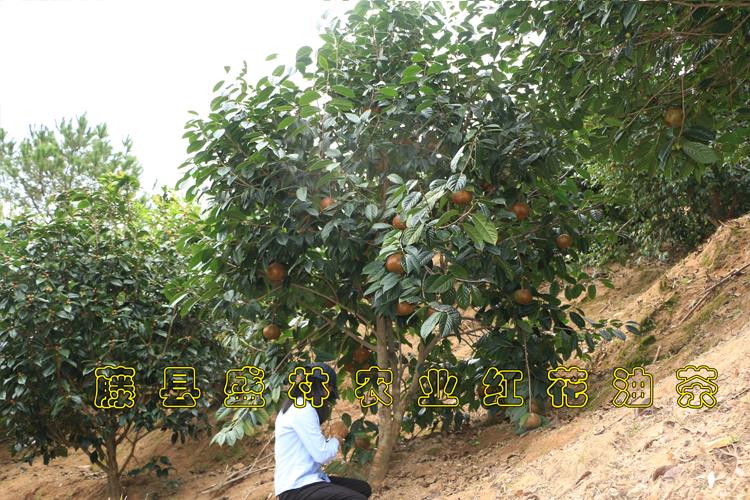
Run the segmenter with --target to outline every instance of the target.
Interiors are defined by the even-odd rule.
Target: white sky
[[[0,124],[16,141],[26,136],[29,125],[44,124],[52,127],[56,121],[86,113],[91,123],[106,122],[114,143],[129,135],[134,141],[134,152],[143,167],[142,186],[148,191],[156,183],[171,186],[182,176],[177,167],[187,158],[185,140],[181,138],[190,109],[205,115],[211,99],[213,84],[225,78],[224,65],[238,70],[244,59],[248,62],[250,81],[254,82],[280,64],[293,65],[296,50],[305,44],[316,48],[322,43],[318,36],[324,13],[339,14],[349,9],[353,3],[312,0],[181,1],[159,0],[0,0]],[[268,62],[264,59],[271,53],[279,53],[277,60]]]

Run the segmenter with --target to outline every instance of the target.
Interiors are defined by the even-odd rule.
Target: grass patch
[[[646,289],[653,284],[656,279],[664,273],[663,269],[655,268],[647,268],[640,272],[635,278],[632,287],[628,287],[630,294],[635,294],[643,292]]]
[[[639,348],[645,348],[655,343],[657,338],[653,335],[649,335],[645,337],[644,336],[640,342]]]
[[[640,328],[640,332],[642,336],[652,331],[656,328],[656,323],[654,317],[654,312],[645,318],[641,323]]]
[[[687,323],[685,324],[684,329],[688,336],[689,337],[693,337],[698,333],[701,326],[710,320],[717,310],[724,302],[728,297],[724,292],[710,301],[700,309],[700,313]]]
[[[630,371],[634,368],[639,366],[644,367],[651,364],[653,359],[653,356],[646,355],[645,353],[637,353],[634,356],[627,360],[627,361],[623,367],[624,368]]]
[[[654,335],[647,335],[640,338],[637,343],[631,343],[628,349],[622,351],[618,357],[619,366],[631,371],[634,367],[651,365],[655,356],[653,347],[657,340]]]
[[[661,306],[671,314],[673,311],[674,307],[678,300],[676,295],[673,295]]]

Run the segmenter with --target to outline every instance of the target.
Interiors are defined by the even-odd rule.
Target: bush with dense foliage
[[[179,227],[196,222],[195,209],[166,196],[147,203],[135,199],[137,184],[132,177],[107,177],[101,189],[72,191],[58,196],[50,220],[41,221],[35,214],[20,215],[2,227],[0,245],[0,423],[22,458],[29,461],[40,455],[46,463],[58,456],[65,456],[69,448],[84,450],[94,464],[107,472],[110,498],[121,498],[120,478],[130,463],[136,443],[153,429],[170,430],[174,440],[196,435],[207,428],[207,411],[213,385],[222,379],[225,359],[222,349],[214,339],[215,326],[192,315],[179,316],[164,289],[171,281],[182,279],[188,269],[184,255],[176,250],[175,241]],[[136,400],[132,409],[95,409],[95,368],[106,365],[120,365],[135,368]],[[194,366],[203,395],[195,409],[165,409],[159,396],[164,366]],[[124,446],[125,454],[117,453]]]

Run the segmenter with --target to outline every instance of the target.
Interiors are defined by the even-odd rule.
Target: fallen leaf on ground
[[[651,479],[654,481],[665,474],[666,472],[675,467],[675,465],[673,464],[668,464],[670,465],[666,465],[658,467],[652,474]]]
[[[712,489],[715,484],[716,480],[716,477],[713,471],[709,473],[707,477],[707,481],[709,489]]]
[[[708,450],[711,450],[726,447],[738,442],[740,440],[738,436],[730,435],[715,440],[710,442],[707,446]]]

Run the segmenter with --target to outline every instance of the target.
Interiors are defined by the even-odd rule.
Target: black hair
[[[337,398],[337,394],[335,390],[331,390],[331,386],[336,387],[336,378],[335,371],[327,367],[325,368],[331,378],[329,378],[329,397],[325,399],[322,406],[315,409],[318,415],[321,424],[329,419],[334,405]],[[279,412],[283,414],[291,407],[298,397],[303,397],[304,395],[298,385],[293,385],[290,395],[291,397],[286,399],[281,405]],[[314,399],[322,398],[326,392],[323,386],[322,380],[316,377],[311,377],[312,386],[310,395]],[[308,364],[307,368],[311,367]]]

